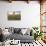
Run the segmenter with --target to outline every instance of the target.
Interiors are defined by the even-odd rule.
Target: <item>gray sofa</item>
[[[32,31],[30,32],[31,34],[31,36],[27,34],[29,33],[27,33],[23,35],[21,32],[21,29],[23,28],[9,28],[9,30],[8,30],[11,34],[8,36],[6,37],[5,35],[5,39],[10,39],[11,40],[15,39],[16,40],[20,40],[21,43],[28,43],[33,42],[34,38],[32,35]],[[23,29],[25,29],[24,27]]]

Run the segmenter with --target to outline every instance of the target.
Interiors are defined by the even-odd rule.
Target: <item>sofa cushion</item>
[[[15,34],[12,35],[12,33],[9,37],[11,40],[13,40],[11,39],[20,40],[20,42],[33,42],[31,41],[35,39],[33,38],[35,37],[27,35],[23,35],[15,33]],[[23,40],[24,40],[25,41],[23,41]]]
[[[19,28],[14,28],[14,33],[20,33],[21,29]]]
[[[14,33],[14,27],[9,27],[8,32],[13,33]]]
[[[26,34],[27,30],[27,28],[23,29],[21,29],[21,32],[23,35]]]

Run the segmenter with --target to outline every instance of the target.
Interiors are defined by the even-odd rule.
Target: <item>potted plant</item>
[[[42,34],[43,33],[38,31],[39,28],[37,27],[32,27],[35,32],[34,35],[34,39],[35,41],[38,37],[41,38]]]
[[[38,27],[32,27],[33,28],[33,31],[36,31],[34,32],[34,40],[36,40],[37,37],[38,37],[38,33],[37,30],[38,30]],[[37,32],[37,33],[36,32]]]

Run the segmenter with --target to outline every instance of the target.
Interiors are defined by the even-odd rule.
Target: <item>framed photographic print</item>
[[[8,20],[21,20],[21,15],[20,11],[15,11],[11,12],[8,12]]]

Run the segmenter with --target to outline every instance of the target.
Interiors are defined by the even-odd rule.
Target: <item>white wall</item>
[[[32,1],[28,4],[25,2],[20,2],[22,1],[17,2],[17,1],[11,3],[0,1],[0,27],[12,27],[10,26],[15,27],[23,27],[21,28],[26,27],[39,26],[40,26],[40,4],[38,2],[34,1]],[[19,21],[9,21],[7,18],[7,12],[10,11],[21,11],[21,20]]]

